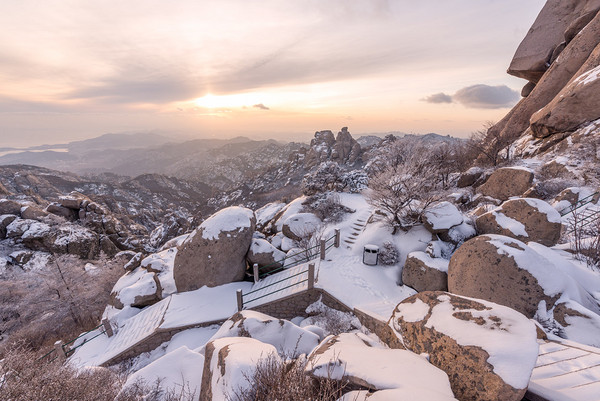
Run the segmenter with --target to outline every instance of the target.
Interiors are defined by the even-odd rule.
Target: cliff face
[[[514,139],[522,138],[521,142],[535,142],[537,152],[544,152],[568,137],[577,130],[590,125],[600,118],[600,33],[600,0],[548,0],[528,33],[518,48],[508,69],[508,73],[529,80],[523,91],[524,98],[499,122],[490,129],[489,134]]]

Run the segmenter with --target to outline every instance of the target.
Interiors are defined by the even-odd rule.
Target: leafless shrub
[[[476,155],[478,164],[495,166],[509,162],[511,157],[510,146],[517,138],[503,136],[500,130],[494,127],[496,125],[492,122],[486,122],[483,128],[472,133],[468,143],[468,145]]]
[[[48,359],[39,360],[39,355],[21,344],[17,344],[7,349],[0,364],[0,399],[15,401],[48,400],[59,401],[158,401],[187,401],[193,399],[193,394],[185,387],[178,391],[172,390],[164,391],[159,380],[151,386],[140,381],[122,391],[121,387],[125,382],[126,376],[105,368],[89,368],[78,371],[67,365],[62,365],[58,358],[48,363]]]
[[[383,265],[394,265],[398,263],[400,255],[398,250],[394,244],[390,241],[386,241],[383,245],[379,252],[379,262]]]
[[[51,346],[57,339],[68,340],[75,337],[79,334],[96,326],[109,299],[111,289],[123,272],[121,264],[113,260],[102,260],[93,262],[99,267],[92,273],[84,271],[85,261],[69,256],[55,257],[43,270],[27,272],[15,271],[5,274],[0,280],[0,310],[3,316],[10,316],[10,319],[0,321],[0,332],[4,345],[9,338],[10,342],[21,341],[34,350]]]
[[[380,209],[386,213],[386,221],[393,230],[394,235],[399,229],[406,230],[421,223],[423,213],[435,202],[441,199],[442,195],[438,190],[435,168],[421,161],[414,157],[411,161],[403,165],[385,171],[372,178],[369,184],[370,191],[367,195],[368,202],[375,207]]]
[[[243,374],[250,385],[248,389],[239,388],[229,397],[227,401],[300,401],[304,400],[319,401],[332,401],[340,399],[348,382],[329,378],[314,378],[304,373],[309,361],[305,358],[287,361],[272,355],[259,361],[254,371],[250,374]]]
[[[572,241],[576,258],[586,263],[589,268],[600,273],[600,219],[600,215],[588,215],[588,217],[582,212],[574,211],[572,214],[572,223],[570,235],[572,237]]]
[[[325,305],[321,299],[308,306],[307,310],[305,311],[311,315],[307,319],[307,323],[317,326],[323,329],[326,335],[336,335],[354,330],[361,327],[360,321],[351,313],[338,310]]]
[[[335,223],[341,221],[346,213],[350,213],[354,211],[341,204],[340,195],[334,192],[329,192],[327,193],[319,194],[308,197],[303,204],[303,211],[306,212],[312,213],[319,217],[322,221]]]

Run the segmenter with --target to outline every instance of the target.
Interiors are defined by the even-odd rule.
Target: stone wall
[[[208,322],[196,325],[186,326],[166,330],[164,329],[159,329],[138,343],[100,365],[105,367],[116,364],[123,361],[137,356],[145,352],[149,352],[155,349],[163,343],[171,340],[174,335],[182,331],[193,328],[206,327],[217,324],[221,325],[226,319]]]
[[[352,312],[352,309],[342,303],[322,289],[318,288],[314,288],[309,290],[294,294],[266,304],[247,308],[281,319],[291,319],[295,317],[307,317],[306,308],[311,304],[321,299],[324,304],[330,307],[346,312]]]
[[[377,335],[383,343],[387,344],[390,348],[401,349],[406,349],[402,343],[389,325],[387,321],[381,320],[357,308],[355,308],[353,312],[363,326],[367,327],[369,330]]]

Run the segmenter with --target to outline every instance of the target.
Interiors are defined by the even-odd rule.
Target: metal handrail
[[[593,197],[599,194],[600,194],[600,192],[596,192],[586,197],[579,200],[573,205],[568,206],[560,210],[559,213],[562,216],[564,216],[572,212],[573,212],[583,206],[592,202],[593,201]]]
[[[250,294],[258,292],[266,288],[270,287],[274,285],[290,279],[294,277],[298,276],[307,272],[309,270],[304,270],[300,272],[270,284],[266,285],[259,289],[251,291],[243,295],[250,295]]]
[[[62,345],[64,346],[68,345],[74,342],[78,339],[90,333],[95,330],[96,330],[101,327],[102,327],[102,322],[101,324],[90,330],[86,332],[81,334],[77,337],[70,341]]]
[[[63,351],[67,357],[71,354],[77,349],[84,345],[90,341],[106,333],[105,329],[104,331],[102,331],[98,334],[89,339],[85,339],[82,343],[74,347],[67,350],[65,350],[65,346],[69,344],[63,344],[62,347]],[[96,329],[100,327],[101,325],[96,328]],[[80,335],[78,338],[81,337]],[[87,334],[90,332],[86,333]]]
[[[303,283],[308,281],[308,278],[298,282],[285,287],[271,292],[271,293],[266,294],[256,298],[252,299],[248,301],[244,302],[244,304],[248,304],[249,303],[257,300],[274,294],[278,292],[282,291],[286,289]],[[302,273],[306,273],[309,271],[305,271]]]
[[[262,273],[261,277],[267,276],[288,268],[292,267],[310,260],[318,255],[318,253],[312,254],[304,257],[297,261],[293,261],[291,265],[285,265],[285,261],[289,259],[306,253],[311,250],[320,248],[320,242],[319,244],[291,255],[281,260],[272,263],[268,265],[261,266],[258,268],[259,272],[268,268],[279,265],[281,266],[266,273]],[[336,244],[335,243],[335,234],[326,240],[326,242],[333,241],[332,245]],[[329,245],[326,250],[332,248]]]

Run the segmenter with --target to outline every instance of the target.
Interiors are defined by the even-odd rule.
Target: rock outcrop
[[[533,182],[534,174],[530,170],[516,167],[508,167],[506,168],[500,168],[495,171],[482,186],[481,185],[478,189],[483,195],[504,201],[514,196],[520,196],[530,188]]]
[[[271,344],[266,344],[254,339],[245,337],[227,337],[210,341],[204,348],[204,354],[205,358],[201,385],[200,400],[227,400],[237,391],[243,392],[251,387],[247,379],[252,376],[258,362],[268,358],[280,359],[275,348]]]
[[[347,127],[343,127],[341,131],[335,137],[332,131],[328,130],[315,132],[315,138],[311,140],[310,148],[306,155],[304,165],[308,170],[326,161],[333,161],[339,164],[353,165],[358,161],[361,154],[361,147],[351,135],[348,131]]]
[[[507,201],[497,208],[480,216],[476,219],[476,223],[477,229],[480,234],[496,234],[503,235],[518,239],[522,241],[532,241],[540,243],[547,246],[553,246],[558,242],[561,232],[561,216],[555,209],[543,200],[530,198],[522,198]]]
[[[486,301],[465,298],[442,292],[424,292],[408,298],[398,305],[389,322],[402,338],[406,347],[417,354],[428,354],[430,363],[447,373],[453,393],[459,400],[520,401],[525,394],[538,354],[535,325],[523,315],[509,308]]]
[[[448,279],[447,275],[448,267],[448,260],[437,258],[433,258],[424,252],[411,252],[408,255],[402,271],[402,283],[413,288],[418,292],[427,291],[448,291]]]
[[[455,400],[447,375],[441,370],[433,366],[424,358],[406,350],[386,348],[362,333],[343,333],[338,335],[327,337],[309,357],[307,368],[308,373],[313,377],[322,378],[330,377],[335,379],[349,382],[351,388],[362,388],[372,390],[379,390],[403,388],[412,395],[411,400],[420,399],[418,395],[429,390],[433,390],[436,400]]]
[[[505,117],[487,132],[492,137],[501,137],[513,140],[526,133],[530,133],[536,138],[542,138],[553,135],[557,137],[545,144],[539,144],[541,151],[545,150],[569,136],[569,132],[594,118],[597,114],[597,94],[589,92],[593,86],[581,85],[582,80],[577,82],[581,77],[589,78],[595,74],[594,69],[600,65],[597,48],[600,41],[600,4],[599,0],[569,1],[549,0],[531,29],[519,47],[508,70],[512,74],[524,78],[536,84],[529,94],[516,105]],[[531,130],[525,131],[531,126]]]
[[[211,287],[242,280],[246,269],[246,261],[245,257],[250,247],[255,229],[256,219],[253,210],[240,207],[230,207],[221,210],[208,218],[182,243],[175,258],[173,273],[178,292],[196,290],[205,285]]]
[[[449,292],[459,295],[486,300],[507,306],[518,311],[531,318],[537,313],[539,302],[544,301],[548,309],[552,307],[560,296],[564,283],[568,279],[558,280],[565,275],[558,270],[541,255],[519,240],[499,235],[483,235],[470,240],[465,243],[453,254],[448,267],[448,286]]]
[[[261,267],[268,266],[267,270],[261,270],[261,273],[266,273],[270,270],[278,269],[283,266],[283,262],[286,256],[286,254],[275,247],[265,239],[258,238],[254,238],[247,255],[248,262],[252,265],[257,264]]]
[[[315,215],[311,213],[299,213],[292,215],[285,220],[282,227],[282,233],[287,237],[296,241],[299,241],[305,238],[312,236],[321,224],[321,220]]]

